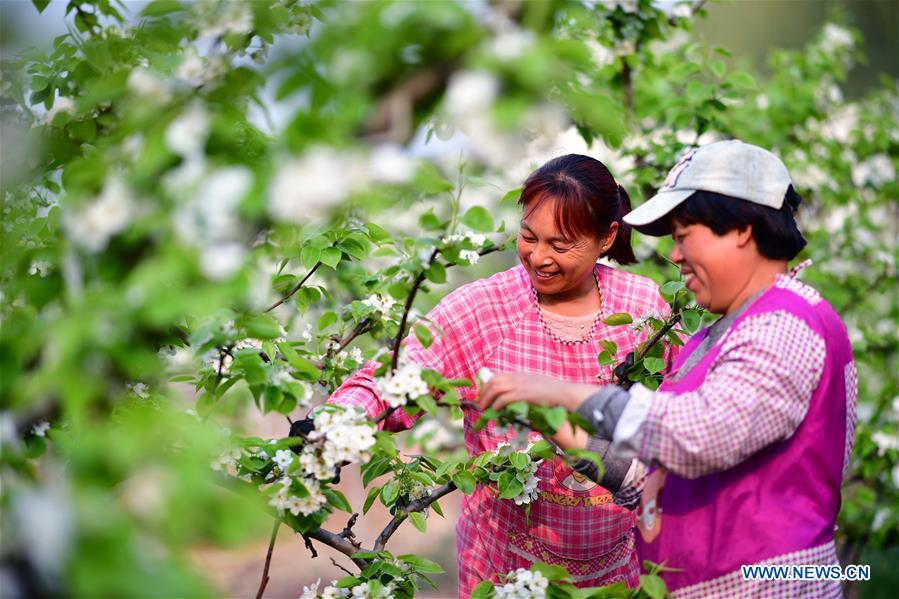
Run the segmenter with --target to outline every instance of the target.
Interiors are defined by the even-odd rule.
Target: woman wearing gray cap
[[[662,386],[654,393],[643,387],[594,389],[525,374],[499,374],[481,390],[480,405],[498,407],[516,401],[565,406],[591,420],[598,440],[610,440],[620,456],[635,456],[650,465],[638,513],[638,551],[642,557],[673,569],[662,574],[674,596],[840,596],[840,570],[832,534],[840,504],[840,489],[853,442],[856,413],[856,373],[847,333],[838,315],[816,291],[795,278],[806,262],[788,271],[788,264],[806,244],[792,216],[799,203],[785,165],[767,150],[735,140],[706,145],[689,153],[674,167],[657,195],[624,218],[639,231],[656,236],[670,233],[676,241],[672,256],[699,305],[723,317],[688,341]]]

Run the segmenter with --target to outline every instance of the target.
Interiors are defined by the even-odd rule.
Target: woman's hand
[[[479,391],[478,405],[481,410],[491,408],[498,410],[513,402],[523,402],[550,407],[561,406],[573,412],[589,395],[597,390],[596,386],[569,382],[543,375],[523,373],[500,373],[492,377]]]

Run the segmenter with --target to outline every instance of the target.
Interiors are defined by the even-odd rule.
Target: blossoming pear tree
[[[397,530],[424,532],[442,497],[484,485],[524,509],[537,497],[536,464],[558,451],[549,441],[505,446],[474,457],[440,449],[454,439],[438,423],[461,418],[460,388],[478,381],[452,380],[403,359],[402,339],[411,334],[427,347],[441,331],[424,316],[437,297],[477,275],[507,247],[523,176],[562,147],[602,158],[636,198],[652,193],[682,151],[706,142],[733,136],[775,150],[790,167],[804,202],[800,213],[816,268],[806,276],[844,316],[859,364],[859,428],[838,533],[844,560],[899,544],[899,398],[895,299],[899,133],[897,82],[888,80],[862,97],[846,98],[843,86],[859,55],[859,36],[838,13],[801,51],[772,51],[764,78],[733,68],[727,50],[694,43],[688,34],[704,3],[625,0],[573,3],[520,3],[153,0],[138,8],[109,0],[70,0],[66,6],[67,33],[2,63],[2,295],[0,299],[0,499],[4,537],[0,585],[11,594],[212,596],[218,593],[185,555],[198,543],[236,544],[286,526],[307,540],[336,548],[356,567],[341,580],[296,590],[304,597],[410,597],[443,567],[418,555],[393,555],[386,547]],[[668,257],[671,241],[636,238],[641,263],[632,269],[657,280],[673,314],[615,314],[606,323],[633,327],[648,339],[629,360],[609,341],[596,359],[611,382],[659,385],[664,345],[678,344],[710,319],[692,304]],[[476,597],[664,596],[658,565],[648,564],[639,588],[576,589],[567,571],[542,564],[503,574],[475,589]],[[347,376],[369,361],[379,362],[377,387],[390,409],[376,418],[321,403]],[[581,421],[563,410],[514,405],[481,418],[545,434]],[[416,428],[422,452],[407,453],[377,424],[394,410],[425,414]],[[284,433],[272,439],[249,435],[238,416],[245,405],[285,416]],[[393,517],[372,544],[364,546],[351,530],[378,501]],[[367,499],[355,506],[333,484],[345,464],[359,464]],[[329,525],[336,510],[353,515],[342,532]],[[568,451],[566,459],[599,458],[584,451]],[[267,559],[258,595],[269,580]]]

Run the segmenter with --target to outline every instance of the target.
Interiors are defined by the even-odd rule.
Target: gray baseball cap
[[[782,207],[786,193],[792,183],[788,170],[780,159],[765,149],[736,140],[728,140],[708,144],[690,151],[673,167],[656,195],[626,215],[622,219],[642,233],[653,236],[663,236],[670,233],[667,215],[696,191],[710,191],[777,209]]]

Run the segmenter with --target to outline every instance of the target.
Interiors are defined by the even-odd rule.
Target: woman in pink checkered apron
[[[598,364],[599,340],[614,340],[622,357],[642,341],[641,334],[626,327],[604,325],[604,317],[623,311],[637,316],[668,311],[652,280],[597,263],[604,256],[624,265],[636,262],[630,243],[630,227],[621,220],[630,210],[630,198],[602,163],[586,156],[566,155],[550,161],[527,178],[521,196],[522,218],[517,247],[520,265],[461,287],[444,298],[426,317],[442,331],[426,349],[411,335],[404,342],[404,356],[449,378],[474,378],[482,367],[497,372],[527,372],[595,386],[611,381],[611,370]],[[492,489],[479,486],[471,496],[464,496],[457,531],[459,597],[467,597],[477,583],[538,561],[565,566],[578,586],[592,586],[620,581],[634,587],[638,581],[639,562],[635,553],[634,513],[620,500],[644,471],[637,460],[614,460],[607,456],[606,473],[599,485],[561,463],[545,460],[539,470],[539,498],[532,502],[528,520],[524,505],[496,498]],[[360,407],[373,417],[387,407],[379,397],[372,374],[373,364],[352,375],[331,397],[329,402]],[[514,433],[491,423],[476,432],[473,428],[480,411],[465,409],[465,441],[470,455],[495,450],[499,444],[514,439]],[[412,427],[416,420],[397,410],[381,424],[385,429],[397,431]],[[464,401],[476,400],[475,387],[460,389]]]

